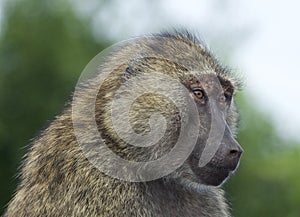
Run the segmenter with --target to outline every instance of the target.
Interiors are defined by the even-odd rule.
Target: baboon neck
[[[194,216],[198,213],[196,216],[204,217],[206,211],[212,209],[216,214],[222,211],[217,207],[216,202],[223,200],[222,190],[215,188],[208,188],[201,190],[197,189],[188,188],[173,180],[166,180],[160,179],[154,181],[148,182],[142,186],[145,190],[146,201],[149,201],[149,205],[153,207],[157,207],[157,211],[156,216],[170,216],[174,217],[179,216]]]

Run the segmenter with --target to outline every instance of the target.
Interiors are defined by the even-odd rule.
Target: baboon
[[[81,113],[75,117],[82,121],[82,129],[87,133],[91,127],[85,122],[89,117],[87,99],[91,98],[91,92],[97,88],[94,115],[98,132],[107,147],[116,155],[125,160],[139,162],[155,161],[171,151],[179,138],[180,130],[184,123],[188,132],[197,132],[197,136],[192,150],[180,166],[162,177],[157,177],[151,180],[130,181],[131,171],[125,171],[121,164],[116,174],[128,174],[128,180],[113,177],[98,169],[91,160],[99,154],[91,150],[99,145],[94,138],[85,137],[88,157],[84,153],[76,138],[72,114],[72,105],[67,106],[63,112],[33,141],[25,158],[20,175],[20,183],[14,196],[7,208],[4,217],[41,216],[91,216],[116,217],[123,216],[156,217],[196,216],[203,217],[226,217],[231,215],[223,191],[220,187],[229,176],[236,170],[243,150],[234,138],[237,127],[238,113],[233,101],[234,94],[241,86],[241,80],[229,69],[222,66],[203,43],[192,34],[186,31],[173,31],[135,39],[114,49],[97,69],[98,73],[79,87]],[[151,116],[158,113],[164,117],[166,130],[163,135],[154,145],[141,147],[133,146],[116,132],[112,118],[111,108],[115,109],[117,114],[122,115],[122,105],[113,106],[112,102],[119,88],[124,85],[133,90],[140,88],[148,89],[147,83],[142,85],[137,82],[130,82],[142,75],[153,75],[157,71],[181,83],[189,93],[184,98],[181,91],[163,81],[152,84],[158,90],[165,87],[170,89],[170,96],[178,98],[178,103],[183,109],[189,107],[188,100],[192,100],[197,110],[197,118],[182,116],[176,103],[163,94],[149,92],[141,95],[130,106],[128,117],[132,130],[138,135],[146,135],[156,128],[160,131],[159,123],[151,123]],[[212,129],[214,117],[224,128],[219,147],[206,165],[199,165],[201,155],[204,151]],[[99,88],[97,81],[103,72],[110,72]],[[115,162],[100,161],[109,168]],[[130,97],[130,93],[123,91],[119,96]],[[157,165],[156,172],[166,165]],[[171,157],[179,160],[180,153]],[[192,126],[198,126],[197,130]]]

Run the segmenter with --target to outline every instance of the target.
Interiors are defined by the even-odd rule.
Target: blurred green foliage
[[[238,96],[237,100],[241,114],[242,119],[240,132],[238,136],[238,140],[243,147],[245,151],[237,174],[232,177],[226,187],[228,191],[228,197],[233,205],[233,212],[234,216],[247,217],[263,216],[282,217],[296,217],[300,216],[300,175],[299,171],[300,159],[300,147],[299,143],[284,140],[278,136],[276,131],[267,115],[259,112],[250,103],[255,100],[250,97],[242,96]]]
[[[109,45],[107,41],[100,42],[93,37],[92,30],[89,22],[76,14],[74,9],[67,1],[53,0],[20,0],[7,2],[4,10],[5,14],[0,39],[0,173],[0,216],[3,211],[4,207],[12,196],[17,184],[17,169],[20,164],[22,156],[26,153],[26,146],[38,131],[50,120],[61,111],[69,97],[83,68],[96,54]],[[299,171],[300,159],[299,144],[281,139],[275,131],[269,118],[255,109],[248,96],[239,95],[237,100],[242,114],[241,128],[238,140],[243,146],[245,150],[239,170],[226,185],[229,200],[233,205],[233,215],[241,217],[269,216],[276,217],[295,217],[300,215],[300,175]]]
[[[78,17],[71,6],[64,1],[29,0],[31,1],[8,1],[4,10],[5,14],[3,27],[0,38],[0,154],[0,214],[4,206],[9,200],[16,187],[17,180],[16,176],[18,167],[31,139],[47,122],[60,112],[71,93],[82,70],[89,61],[109,43],[105,42],[99,45],[93,37],[88,22]]]

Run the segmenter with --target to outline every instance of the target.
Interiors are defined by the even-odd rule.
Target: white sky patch
[[[245,12],[243,16],[253,17],[259,27],[259,32],[252,38],[251,43],[242,46],[238,54],[236,54],[237,60],[245,69],[248,79],[248,86],[250,91],[257,99],[260,106],[271,114],[280,130],[286,138],[292,136],[300,139],[300,83],[300,73],[299,66],[300,58],[299,54],[300,48],[300,24],[299,26],[300,15],[299,11],[300,7],[300,2],[288,0],[289,1],[261,1],[255,0],[253,1],[244,1],[241,9]]]

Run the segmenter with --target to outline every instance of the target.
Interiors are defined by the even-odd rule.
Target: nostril
[[[235,150],[232,150],[231,149],[230,154],[235,154],[239,151]]]
[[[238,157],[240,157],[242,153],[242,151],[236,150],[230,150],[229,155],[229,156],[233,158]]]

